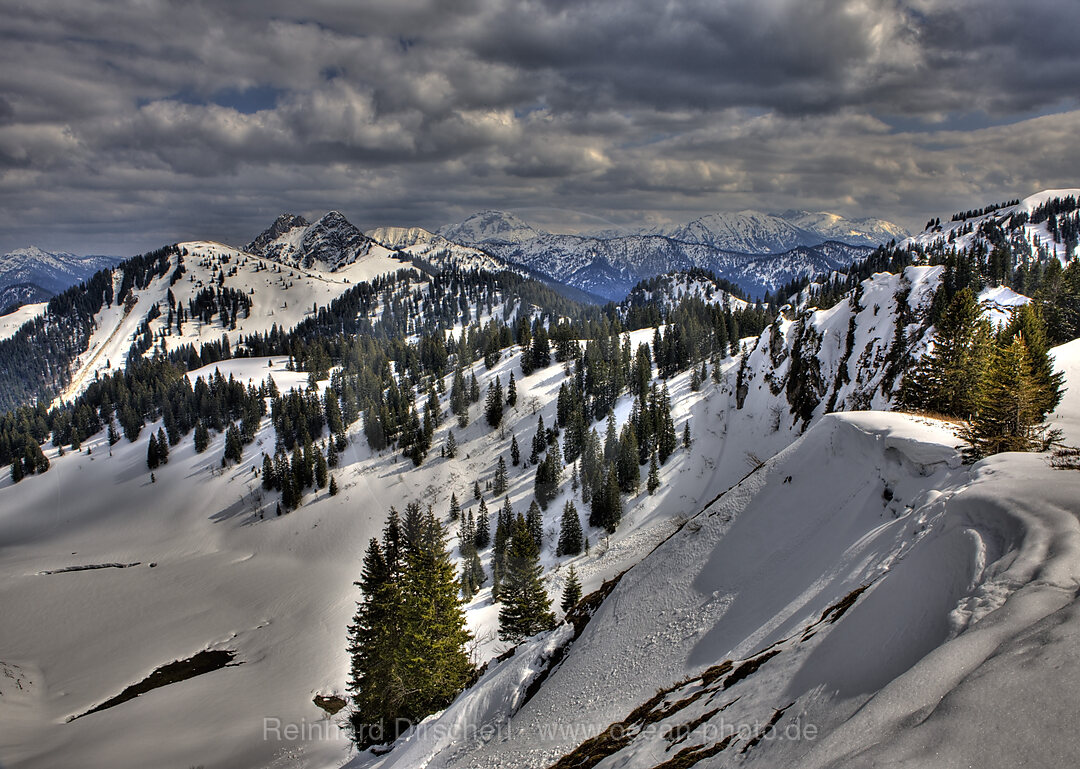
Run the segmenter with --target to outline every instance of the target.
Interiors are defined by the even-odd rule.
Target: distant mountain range
[[[112,267],[122,261],[121,257],[98,255],[81,256],[64,252],[49,252],[35,246],[29,246],[0,256],[0,315],[24,304],[42,302],[90,277],[99,270]]]
[[[619,300],[642,279],[677,270],[703,268],[735,283],[752,296],[761,296],[795,279],[843,269],[868,254],[872,246],[907,236],[901,227],[876,219],[847,220],[831,214],[790,211],[780,216],[748,211],[732,214],[713,214],[685,224],[620,236],[555,234],[540,230],[512,213],[488,210],[472,215],[462,222],[441,227],[437,234],[447,240],[480,248],[504,260],[605,299]]]
[[[687,223],[628,234],[556,234],[539,229],[512,213],[487,210],[433,232],[417,227],[380,227],[365,235],[338,211],[331,211],[314,222],[287,212],[243,248],[247,252],[294,267],[335,272],[382,248],[433,266],[495,270],[511,267],[603,300],[621,300],[640,280],[677,270],[706,269],[736,284],[753,297],[775,290],[795,278],[841,270],[868,253],[870,246],[908,235],[899,226],[873,218],[850,220],[832,214],[791,211],[776,215],[752,211],[712,214]],[[0,256],[0,312],[23,304],[46,301],[54,295],[121,261],[120,257],[48,252],[33,246]]]

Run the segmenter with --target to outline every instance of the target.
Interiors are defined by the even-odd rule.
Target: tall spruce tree
[[[475,544],[477,550],[482,550],[488,547],[491,543],[491,531],[489,513],[485,501],[481,498],[479,504],[476,519]]]
[[[1064,373],[1055,370],[1054,362],[1049,353],[1049,344],[1045,320],[1039,306],[1032,303],[1027,303],[1014,310],[1009,322],[1000,332],[997,342],[999,346],[1006,346],[1016,337],[1022,337],[1030,362],[1032,379],[1037,387],[1039,399],[1036,404],[1041,419],[1053,411],[1061,401],[1063,393]]]
[[[650,495],[654,494],[660,485],[659,472],[657,461],[656,453],[652,452],[650,459],[650,463],[647,481],[647,490]]]
[[[991,335],[989,323],[981,318],[981,308],[973,291],[965,288],[955,293],[936,325],[932,351],[926,354],[909,370],[902,383],[899,400],[903,407],[966,419],[976,412],[981,388],[991,353]]]
[[[517,398],[517,393],[514,373],[511,371],[507,387],[506,402],[507,406],[512,407],[516,406]]]
[[[495,381],[489,385],[488,393],[485,408],[485,414],[488,424],[493,428],[498,427],[502,420],[502,416],[504,405],[502,389],[499,377],[496,377]]]
[[[400,583],[400,565],[395,559],[388,563],[382,547],[376,539],[372,539],[365,554],[360,581],[355,583],[362,591],[353,621],[349,628],[349,652],[351,659],[351,673],[349,681],[353,710],[350,718],[354,740],[361,749],[393,738],[394,720],[401,711],[407,695],[402,669],[403,665],[396,652],[403,629],[400,622],[403,599]]]
[[[970,443],[969,456],[975,459],[1006,451],[1028,452],[1045,450],[1061,437],[1059,431],[1052,431],[1042,421],[1041,407],[1052,398],[1045,383],[1033,373],[1033,364],[1021,334],[1017,334],[1004,346],[995,346],[985,382],[978,396],[976,412],[962,436]]]
[[[492,487],[492,492],[494,496],[501,496],[506,493],[508,484],[506,463],[503,457],[499,456],[494,476]]]
[[[572,564],[569,569],[560,605],[564,613],[568,613],[580,602],[582,595],[582,587],[576,572],[575,568]]]
[[[571,499],[565,503],[561,521],[560,534],[556,551],[557,556],[577,555],[581,553],[583,544],[583,534],[577,509]]]
[[[524,516],[519,513],[515,521],[507,551],[506,572],[503,578],[500,592],[502,604],[499,614],[499,639],[505,641],[518,643],[537,633],[555,627],[555,617],[550,608],[550,599],[543,584],[543,571],[534,539],[530,533]]]
[[[466,627],[456,575],[446,547],[445,532],[430,510],[424,515],[413,502],[406,514],[407,527],[399,528],[396,512],[391,510],[382,544],[372,539],[366,554],[359,586],[363,592],[349,634],[349,650],[352,660],[350,686],[354,708],[351,717],[355,742],[362,747],[395,739],[401,729],[446,706],[466,684],[474,671],[464,647],[471,637]]]
[[[543,550],[543,525],[542,512],[535,499],[530,505],[526,518],[526,522],[530,533],[536,545],[538,552]]]
[[[592,495],[589,525],[603,528],[609,533],[614,533],[621,519],[622,511],[622,505],[616,468],[612,463],[608,468],[606,476]]]
[[[210,441],[209,432],[206,425],[202,420],[197,420],[194,432],[194,446],[196,453],[202,453],[208,448]]]

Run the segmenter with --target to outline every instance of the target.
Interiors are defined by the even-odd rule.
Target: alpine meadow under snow
[[[1058,190],[958,214],[911,237],[884,221],[793,211],[775,217],[747,211],[644,232],[555,235],[493,210],[442,228],[382,227],[364,234],[336,211],[312,221],[286,213],[244,247],[203,240],[178,243],[87,275],[0,318],[2,383],[0,514],[0,767],[208,767],[410,768],[1060,766],[1075,762],[1080,617],[1080,293],[1078,190]]]

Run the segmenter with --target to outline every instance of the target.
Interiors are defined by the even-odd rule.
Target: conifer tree
[[[498,427],[502,420],[502,415],[504,406],[502,389],[499,377],[496,377],[495,381],[489,385],[487,398],[485,406],[485,416],[488,423],[492,428]]]
[[[616,465],[620,488],[628,494],[636,494],[638,490],[640,481],[639,460],[639,455],[635,432],[629,423],[624,426],[620,437]]]
[[[555,617],[550,608],[550,599],[542,582],[543,570],[539,560],[539,554],[524,517],[519,514],[515,520],[507,551],[506,572],[503,578],[500,592],[502,604],[499,614],[499,639],[505,641],[518,643],[539,632],[553,628],[555,624]]]
[[[1060,438],[1060,431],[1052,431],[1042,421],[1041,406],[1051,399],[1046,384],[1033,373],[1033,365],[1022,335],[1018,334],[1005,346],[995,347],[985,383],[979,395],[976,412],[962,435],[970,444],[968,455],[975,459],[1006,451],[1043,451]]]
[[[527,527],[536,545],[537,551],[542,551],[543,545],[543,522],[541,509],[534,499],[530,506],[526,518]]]
[[[401,676],[402,665],[394,652],[402,633],[400,618],[403,600],[399,582],[400,563],[388,563],[378,540],[372,538],[364,556],[360,582],[354,583],[363,591],[352,624],[348,627],[351,664],[349,684],[354,712],[350,717],[355,741],[362,748],[389,739],[382,731],[391,726],[406,697]]]
[[[537,430],[532,440],[531,451],[529,459],[530,464],[535,465],[539,460],[539,456],[546,450],[547,440],[542,415],[538,415]]]
[[[160,464],[160,460],[158,442],[155,435],[151,435],[148,444],[146,462],[148,469],[156,469]]]
[[[194,434],[194,446],[196,453],[201,453],[208,448],[210,440],[208,429],[203,421],[199,419],[196,423]]]
[[[694,367],[691,372],[690,379],[690,390],[694,392],[700,391],[703,379],[698,368]]]
[[[446,707],[468,682],[474,669],[465,649],[470,638],[459,594],[459,584],[446,544],[445,531],[430,509],[423,517],[419,538],[407,542],[401,580],[404,601],[401,620],[404,631],[397,655],[406,662],[401,673],[408,685],[408,695],[402,715],[414,724],[431,713]]]
[[[683,447],[689,449],[691,445],[692,441],[690,423],[689,417],[684,426],[683,437],[682,441]]]
[[[513,372],[511,371],[507,387],[506,402],[507,406],[512,407],[516,406],[517,397],[515,377]]]
[[[262,487],[266,490],[272,490],[275,486],[275,474],[273,462],[269,455],[263,452],[262,475]]]
[[[988,322],[981,318],[982,311],[973,290],[965,288],[955,293],[936,325],[932,352],[927,353],[909,370],[902,383],[899,400],[904,407],[967,419],[978,407],[979,393],[991,353],[990,328]]]
[[[1037,305],[1026,303],[1015,309],[1009,322],[1002,330],[997,341],[999,346],[1006,346],[1016,337],[1022,337],[1030,361],[1032,377],[1040,399],[1036,404],[1041,419],[1054,410],[1060,402],[1063,393],[1064,373],[1055,370],[1054,362],[1049,353],[1049,345],[1045,320]],[[1075,271],[1075,267],[1069,267]]]
[[[561,471],[557,457],[557,448],[551,450],[537,466],[534,485],[535,497],[541,508],[546,509],[551,500],[558,494]]]
[[[329,474],[326,460],[323,453],[320,451],[316,453],[315,474],[315,481],[317,488],[321,489],[327,486]]]
[[[482,550],[488,547],[491,543],[491,532],[489,514],[484,500],[481,498],[479,504],[476,519],[475,546],[478,550]]]
[[[471,636],[467,631],[459,591],[460,586],[445,545],[445,534],[429,508],[426,515],[419,513],[419,506],[412,502],[406,514],[409,532],[399,529],[393,509],[381,545],[373,539],[365,556],[361,580],[362,598],[349,631],[352,666],[350,682],[354,711],[350,719],[358,745],[365,746],[394,739],[401,728],[445,707],[467,682],[474,671],[464,648]]]
[[[478,480],[474,481],[474,485],[473,490],[474,498],[478,501],[482,499],[482,494],[479,482]]]
[[[450,403],[451,410],[459,419],[459,426],[463,428],[468,424],[468,395],[464,378],[461,367],[459,365],[455,370],[452,382],[451,390]],[[464,424],[461,423],[464,418]]]
[[[568,500],[564,506],[561,522],[561,529],[556,552],[556,556],[576,555],[580,554],[582,549],[582,530],[578,513],[573,501]]]
[[[243,447],[239,430],[233,423],[230,423],[226,430],[225,441],[224,459],[228,461],[239,462],[242,460]]]
[[[452,522],[458,521],[461,515],[461,510],[460,505],[456,496],[456,493],[452,492],[449,504],[449,517]]]
[[[512,436],[510,451],[512,465],[516,467],[520,464],[520,451],[516,436]]]
[[[658,428],[659,433],[657,441],[658,457],[660,464],[664,464],[669,456],[674,452],[677,446],[677,439],[670,409],[670,400],[666,385],[658,403],[659,407],[658,416],[659,423]]]
[[[328,442],[326,453],[326,462],[328,467],[332,469],[337,467],[339,463],[339,454],[336,445],[337,441],[333,439]]]
[[[647,490],[650,495],[654,494],[660,485],[660,481],[658,473],[658,466],[655,452],[651,454],[649,471],[647,481]]]
[[[561,602],[561,607],[564,613],[568,613],[580,602],[582,595],[582,588],[576,573],[575,567],[571,565],[568,572],[567,579]]]
[[[447,458],[452,459],[456,457],[457,451],[457,445],[455,437],[451,429],[447,434],[444,453]]]
[[[476,550],[475,542],[476,536],[475,518],[471,510],[466,514],[462,514],[460,519],[461,521],[459,528],[459,550],[462,558],[467,558],[470,553]]]
[[[614,464],[608,466],[608,471],[606,477],[592,495],[590,518],[590,525],[603,528],[610,533],[614,533],[621,519],[622,511],[621,499],[617,473]]]
[[[169,453],[169,443],[165,431],[160,427],[156,434],[156,438],[158,445],[158,456],[161,464],[167,464]]]
[[[493,481],[492,492],[494,496],[501,496],[506,493],[508,484],[506,463],[504,459],[501,455],[498,459]]]
[[[470,402],[475,403],[479,402],[480,398],[480,388],[475,372],[472,372],[470,382],[469,398]]]
[[[330,496],[336,496],[339,492],[339,488],[337,484],[335,476],[330,477],[328,492]]]
[[[505,569],[507,547],[513,527],[514,515],[512,507],[508,497],[506,497],[497,517],[493,546],[492,565],[492,597],[497,603],[500,599],[500,585]]]

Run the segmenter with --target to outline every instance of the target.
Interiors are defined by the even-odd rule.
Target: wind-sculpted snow
[[[655,767],[681,753],[723,754],[725,766],[745,762],[763,766],[862,766],[900,759],[925,766],[1017,766],[1026,754],[1040,756],[1039,766],[1076,753],[1068,707],[1054,706],[1080,683],[1080,667],[1070,646],[1079,616],[1074,601],[1080,570],[1080,524],[1075,516],[1080,473],[1054,470],[1039,456],[1003,455],[970,467],[961,465],[950,426],[902,415],[868,412],[828,417],[693,519],[622,579],[536,695],[515,713],[508,707],[498,718],[504,725],[489,742],[449,742],[439,752],[403,744],[381,766],[440,767],[547,767],[594,736],[586,752],[606,757],[600,766]],[[454,713],[468,712],[471,697],[488,703],[498,667],[451,707]],[[1037,712],[1025,706],[1025,697],[1041,703]],[[1013,727],[1015,713],[1026,734]]]

